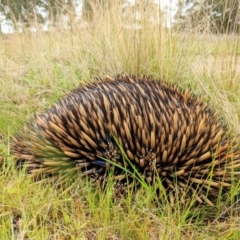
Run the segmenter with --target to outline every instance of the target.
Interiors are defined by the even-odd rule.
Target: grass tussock
[[[240,66],[239,53],[240,39],[239,35],[214,35],[207,32],[197,33],[192,29],[184,32],[164,27],[165,19],[156,8],[139,4],[137,9],[130,9],[128,14],[123,16],[121,8],[116,5],[102,11],[96,8],[91,22],[78,24],[72,20],[70,29],[53,29],[47,32],[38,31],[34,33],[29,31],[0,36],[0,105],[0,161],[3,165],[0,174],[0,188],[3,192],[0,196],[0,226],[2,239],[149,239],[240,239],[238,205],[233,203],[233,197],[238,190],[234,190],[224,205],[221,200],[215,208],[205,206],[197,208],[177,204],[172,208],[167,202],[159,206],[153,203],[146,193],[140,193],[133,202],[128,199],[116,201],[112,198],[111,186],[107,189],[105,194],[93,189],[84,182],[80,181],[78,191],[59,194],[52,184],[35,184],[22,172],[17,172],[10,154],[9,144],[10,136],[15,133],[36,114],[48,108],[70,89],[105,73],[112,74],[124,72],[139,75],[144,74],[178,83],[181,87],[189,87],[197,94],[201,94],[223,117],[234,134],[239,134],[240,98]],[[133,23],[137,12],[141,17],[137,28]],[[160,24],[149,20],[149,15],[155,16]]]

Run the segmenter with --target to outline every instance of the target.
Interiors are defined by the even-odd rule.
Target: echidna
[[[88,176],[95,181],[104,184],[108,178],[109,170],[113,170],[115,180],[118,186],[137,187],[138,182],[134,180],[136,170],[148,184],[159,184],[159,179],[165,188],[171,202],[174,203],[176,193],[180,194],[187,193],[195,196],[198,202],[213,205],[211,199],[216,198],[222,189],[230,187],[232,182],[236,180],[240,163],[240,155],[237,141],[230,137],[229,130],[218,115],[212,110],[203,101],[188,90],[182,90],[175,85],[145,77],[140,78],[133,76],[118,75],[112,78],[99,79],[72,91],[45,113],[36,117],[31,124],[25,127],[23,131],[13,138],[13,154],[17,161],[18,167],[26,166],[27,172],[36,176],[44,174],[55,180],[65,181],[71,177]]]

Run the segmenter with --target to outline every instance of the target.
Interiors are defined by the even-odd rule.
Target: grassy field
[[[78,26],[72,22],[71,30],[61,30],[57,29],[47,32],[39,31],[35,33],[27,32],[0,36],[0,159],[3,163],[2,170],[0,174],[0,224],[1,239],[163,239],[240,239],[240,218],[236,204],[219,203],[214,208],[206,206],[195,208],[177,204],[173,208],[167,203],[157,206],[151,202],[151,198],[148,193],[141,192],[134,203],[128,199],[117,201],[112,200],[111,186],[105,194],[91,188],[88,183],[80,181],[78,190],[68,193],[57,190],[50,184],[34,184],[31,179],[22,172],[16,172],[10,153],[10,136],[19,131],[27,121],[31,121],[34,115],[42,112],[54,103],[69,90],[97,76],[102,76],[106,73],[114,74],[123,72],[140,75],[144,74],[176,83],[183,87],[189,87],[194,93],[199,94],[222,116],[234,134],[239,134],[240,130],[239,120],[240,112],[240,37],[236,35],[212,35],[207,32],[197,33],[192,28],[187,32],[167,29],[162,25],[157,25],[147,20],[149,14],[155,14],[152,9],[144,9],[146,15],[142,15],[140,23],[141,29],[131,29],[128,18],[122,18],[121,9],[117,8],[112,8],[103,14],[95,13],[92,23]]]

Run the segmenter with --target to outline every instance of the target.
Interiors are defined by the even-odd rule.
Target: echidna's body
[[[113,79],[99,80],[74,90],[44,114],[37,117],[30,126],[25,128],[17,137],[13,138],[13,154],[18,160],[18,166],[27,165],[27,171],[36,175],[43,172],[56,179],[59,173],[63,173],[63,178],[71,174],[87,175],[100,182],[104,182],[107,177],[108,170],[114,168],[114,176],[120,185],[128,182],[130,187],[134,175],[128,172],[134,172],[133,165],[148,183],[157,185],[156,176],[159,176],[169,195],[172,202],[177,189],[180,194],[186,192],[194,194],[196,189],[201,186],[196,198],[200,202],[206,201],[211,204],[205,195],[216,197],[222,187],[228,187],[238,174],[237,169],[240,164],[240,158],[236,143],[230,139],[227,128],[223,125],[215,113],[206,106],[203,102],[188,91],[179,90],[176,86],[145,78],[141,79],[120,75]],[[123,157],[123,150],[129,160]],[[129,170],[124,172],[123,168]]]

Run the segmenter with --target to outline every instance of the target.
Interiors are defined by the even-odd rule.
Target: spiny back
[[[141,174],[148,183],[153,184],[156,173],[161,178],[173,202],[174,178],[178,178],[177,185],[181,191],[187,189],[194,194],[198,185],[202,185],[205,194],[210,185],[212,195],[217,195],[221,186],[230,186],[232,179],[232,169],[237,168],[240,163],[236,142],[230,140],[227,127],[222,124],[218,116],[199,98],[195,96],[188,90],[180,90],[177,86],[168,84],[148,78],[139,78],[132,76],[119,75],[111,79],[98,80],[74,90],[58,102],[55,106],[36,118],[31,125],[14,138],[13,152],[18,161],[19,166],[27,164],[27,171],[36,175],[42,172],[55,177],[61,172],[66,174],[81,172],[81,175],[88,175],[93,179],[101,182],[107,179],[107,171],[114,167],[114,176],[121,184],[125,184],[127,176],[133,179],[134,175],[124,173],[122,167],[128,167],[132,172],[132,164]],[[197,197],[199,202],[206,201],[211,204],[204,196]],[[124,151],[131,164],[125,160],[120,147]],[[211,181],[207,178],[212,174]]]

